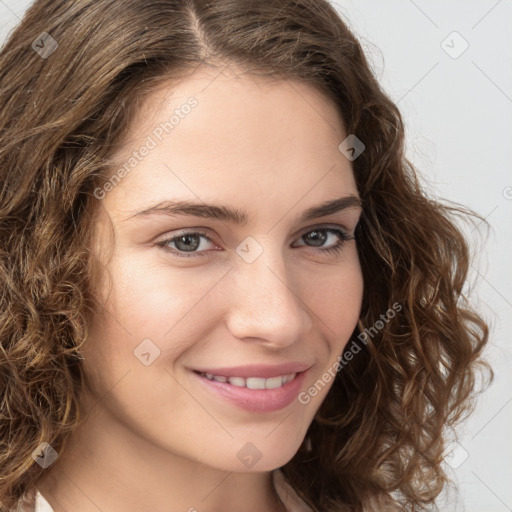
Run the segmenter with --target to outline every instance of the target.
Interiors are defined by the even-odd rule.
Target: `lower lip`
[[[197,378],[201,384],[205,386],[211,391],[242,409],[252,412],[270,412],[280,410],[291,404],[297,398],[305,379],[307,370],[296,374],[295,378],[291,381],[278,388],[270,389],[252,389],[234,386],[228,383],[223,383],[208,379],[195,372],[191,373]]]

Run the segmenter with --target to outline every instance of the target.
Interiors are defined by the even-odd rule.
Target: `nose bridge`
[[[228,325],[233,335],[239,338],[249,337],[265,339],[270,343],[281,345],[291,343],[298,338],[303,330],[309,327],[311,321],[302,301],[299,292],[287,276],[286,266],[280,250],[270,251],[267,247],[253,260],[241,258],[237,263],[230,278],[235,280],[234,285],[233,302],[231,306],[228,321]],[[254,247],[249,248],[254,251]]]

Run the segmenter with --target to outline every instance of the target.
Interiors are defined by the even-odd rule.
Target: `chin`
[[[232,456],[226,456],[226,452],[215,454],[215,460],[211,461],[214,466],[225,471],[242,472],[269,472],[281,467],[288,463],[295,455],[299,449],[302,442],[302,438],[298,439],[294,441],[288,432],[284,432],[282,436],[278,436],[275,432],[267,437],[262,436],[257,438],[253,437],[247,437],[247,442],[240,442],[240,438],[233,441],[232,446],[229,450]]]

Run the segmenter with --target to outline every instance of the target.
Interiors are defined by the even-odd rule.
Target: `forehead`
[[[210,141],[219,142],[223,135],[232,136],[226,143],[235,147],[243,142],[243,136],[262,135],[257,139],[264,143],[268,137],[276,142],[276,135],[293,137],[302,134],[304,138],[310,136],[311,141],[321,138],[331,137],[331,141],[337,144],[344,138],[343,119],[336,104],[321,91],[309,84],[293,79],[279,79],[255,74],[232,67],[220,69],[203,66],[186,73],[182,71],[174,78],[161,82],[158,87],[137,101],[137,109],[128,129],[128,134],[113,158],[122,157],[125,149],[132,149],[134,143],[160,125],[168,123],[164,135],[174,135],[165,139],[164,145],[177,141],[177,137],[193,130],[195,135],[206,135],[199,142],[203,148]],[[198,105],[190,109],[188,105],[192,100]],[[216,130],[208,132],[214,125]],[[288,128],[287,132],[282,132],[282,128]]]
[[[356,192],[350,163],[339,151],[338,146],[345,137],[343,121],[335,104],[322,93],[310,85],[293,80],[275,80],[228,69],[222,71],[205,68],[174,81],[161,84],[159,88],[145,98],[130,126],[128,136],[115,155],[113,167],[130,167],[112,195],[120,193],[133,204],[132,211],[147,203],[147,199],[164,200],[173,198],[200,199],[205,195],[219,203],[235,198],[254,203],[255,197],[264,196],[276,200],[288,196],[296,199],[307,194],[320,194],[325,200],[325,191],[332,191],[337,195]],[[143,146],[152,146],[141,158]],[[133,166],[125,166],[130,159],[137,160]]]

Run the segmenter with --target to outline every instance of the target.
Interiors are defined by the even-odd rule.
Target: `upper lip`
[[[250,378],[248,377],[270,378],[304,371],[311,367],[311,364],[300,362],[288,362],[283,364],[273,365],[245,365],[229,367],[215,368],[193,368],[193,370],[202,373],[209,373],[217,376]]]

